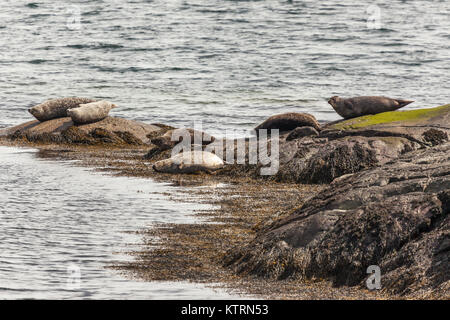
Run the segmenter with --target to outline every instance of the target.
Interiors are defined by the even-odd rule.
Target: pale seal
[[[301,113],[285,113],[272,116],[256,127],[255,129],[258,135],[258,130],[263,129],[279,129],[280,132],[290,131],[298,127],[308,126],[320,131],[320,125],[315,118],[315,117],[309,114]]]
[[[395,99],[379,96],[363,96],[345,99],[337,96],[333,96],[327,101],[339,115],[346,119],[372,114],[376,114],[384,112],[393,111],[403,107],[415,101],[407,100]]]
[[[37,119],[42,122],[54,119],[59,118],[67,117],[67,110],[73,108],[77,108],[81,104],[95,102],[96,100],[85,98],[69,97],[64,98],[50,99],[45,102],[35,106],[27,110]]]
[[[158,172],[171,173],[193,173],[197,172],[202,171],[210,173],[223,167],[225,163],[218,156],[212,153],[204,151],[191,151],[189,152],[183,152],[176,155],[168,159],[162,160],[157,162],[153,164],[153,169]]]
[[[194,144],[198,142],[203,145],[209,144],[215,141],[215,138],[204,132],[196,130],[189,128],[181,128],[169,130],[162,135],[155,138],[151,139],[151,142],[160,148],[160,150],[165,150],[170,149],[180,142],[182,142],[185,137],[190,136],[190,144]]]
[[[117,107],[116,105],[110,102],[102,100],[103,101],[99,101],[85,104],[81,104],[78,108],[68,109],[67,112],[67,116],[71,117],[73,122],[76,124],[84,124],[96,122],[102,120],[108,116],[110,110]]]

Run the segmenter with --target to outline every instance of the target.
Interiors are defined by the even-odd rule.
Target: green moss
[[[368,115],[347,120],[340,122],[329,127],[332,129],[345,130],[352,129],[363,128],[379,124],[395,122],[409,122],[418,121],[431,118],[439,115],[445,113],[450,112],[450,104],[445,105],[433,108],[412,110],[404,111],[394,111],[381,113],[373,115]]]

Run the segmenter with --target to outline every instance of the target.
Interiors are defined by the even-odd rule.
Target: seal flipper
[[[395,100],[398,104],[398,108],[401,108],[415,101],[410,100],[407,100],[395,99]]]

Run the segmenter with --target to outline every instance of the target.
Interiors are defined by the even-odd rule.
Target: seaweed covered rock
[[[11,140],[27,142],[48,144],[53,143],[82,144],[90,145],[93,144],[116,144],[139,145],[145,144],[150,142],[148,135],[161,129],[157,126],[135,121],[112,117],[108,117],[100,121],[93,123],[81,125],[75,125],[69,117],[50,120],[44,122],[34,121],[29,122],[13,127],[4,129],[0,131],[0,136],[7,136]]]
[[[365,285],[367,266],[378,265],[382,273],[382,288],[389,293],[418,295],[422,296],[442,294],[449,285],[450,231],[450,142],[438,146],[418,150],[401,155],[397,160],[361,172],[340,177],[327,188],[286,217],[261,230],[255,239],[245,247],[237,248],[226,257],[224,263],[239,273],[248,273],[264,277],[283,278],[289,277],[305,279],[330,279],[337,285]]]
[[[95,140],[101,143],[108,144],[121,144],[125,142],[121,139],[114,133],[105,129],[101,128],[95,128],[89,133]]]
[[[448,141],[448,134],[444,131],[432,128],[431,128],[422,134],[425,141],[430,143],[434,146],[442,143],[446,141]]]
[[[144,145],[143,141],[135,136],[131,133],[127,131],[114,131],[113,133],[120,139],[125,143],[131,145]]]
[[[18,130],[7,136],[10,140],[33,143],[41,143],[54,144],[63,143],[64,141],[63,136],[62,138],[60,134],[44,132],[43,133],[29,132],[25,132]]]
[[[293,130],[287,135],[286,140],[289,141],[297,139],[304,137],[311,136],[317,136],[320,134],[319,133],[314,127],[308,126],[304,126],[306,127],[298,127]]]
[[[91,145],[95,144],[95,139],[87,133],[75,126],[71,126],[61,132],[61,136],[63,140],[65,143],[74,144],[84,144]]]

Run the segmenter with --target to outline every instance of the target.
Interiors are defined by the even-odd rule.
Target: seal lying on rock
[[[162,135],[150,140],[154,144],[161,150],[167,150],[173,148],[177,144],[182,141],[184,137],[190,136],[191,141],[189,143],[194,144],[198,142],[203,145],[209,144],[215,141],[215,138],[204,132],[196,130],[189,128],[181,128],[177,129],[169,130]],[[198,141],[194,138],[197,136]]]
[[[304,137],[311,136],[319,136],[319,132],[315,129],[312,127],[306,126],[308,127],[298,127],[290,132],[286,138],[286,141],[289,141],[297,139]]]
[[[117,107],[116,105],[110,102],[102,100],[103,101],[94,102],[85,104],[81,104],[80,107],[67,110],[67,115],[72,118],[72,121],[76,124],[84,124],[96,122],[102,120],[108,116],[110,110]]]
[[[302,127],[307,126],[312,127],[319,131],[320,131],[320,125],[315,118],[315,117],[309,114],[301,113],[286,113],[282,114],[276,115],[270,117],[262,123],[255,128],[256,132],[261,129],[278,129],[282,132],[289,131],[294,129],[298,127]]]
[[[415,101],[407,100],[393,99],[380,96],[364,96],[344,99],[337,96],[333,96],[327,101],[339,115],[346,119],[357,117],[365,115],[374,114],[397,110]]]
[[[35,106],[27,110],[37,119],[42,122],[58,118],[62,118],[67,116],[67,110],[72,108],[76,108],[80,106],[80,104],[95,102],[96,100],[91,99],[87,98],[68,97],[66,98],[61,98],[48,100],[45,102]]]
[[[197,172],[202,171],[210,173],[215,170],[221,169],[224,165],[224,161],[216,155],[212,153],[203,151],[192,151],[190,152],[183,152],[176,155],[168,159],[162,160],[157,162],[153,164],[153,169],[158,172],[171,173],[193,173]]]

